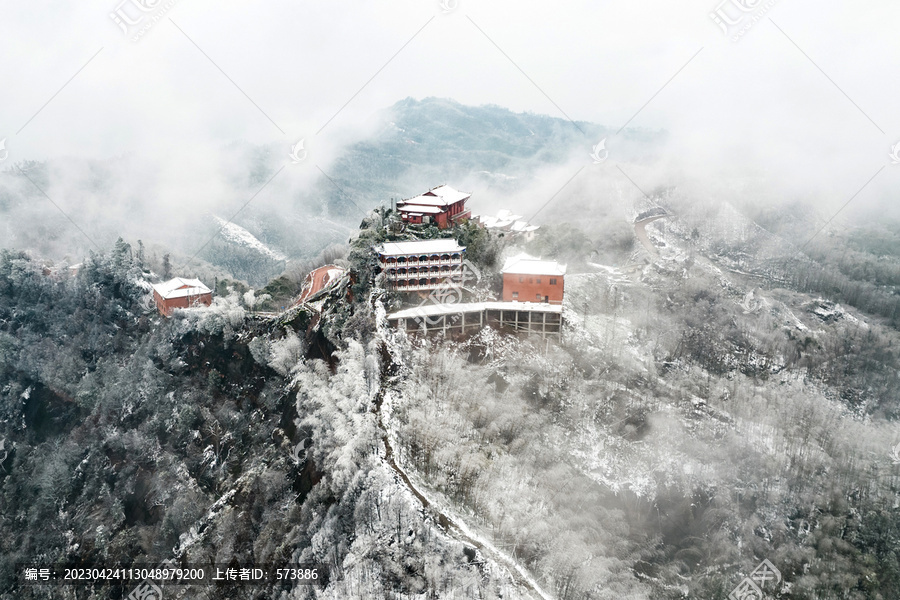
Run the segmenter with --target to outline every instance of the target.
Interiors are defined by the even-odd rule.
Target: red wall
[[[212,301],[212,294],[209,293],[196,296],[175,298],[166,300],[161,297],[158,293],[154,291],[154,297],[160,314],[164,316],[170,316],[174,309],[179,308],[187,308],[199,304],[207,306],[211,305]]]
[[[438,213],[431,215],[431,221],[439,228],[444,229],[451,226],[450,217],[465,212],[465,200],[461,200],[450,205],[445,212]],[[418,224],[422,223],[422,217],[417,217],[409,216],[402,207],[400,211],[405,221],[409,223]]]
[[[503,292],[502,297],[503,301],[538,302],[543,302],[546,295],[548,303],[557,304],[562,304],[564,289],[564,276],[558,275],[551,276],[545,275],[524,275],[507,273],[503,275]],[[556,281],[556,285],[550,285],[551,278]],[[518,297],[513,297],[513,292],[518,292]],[[541,294],[538,300],[537,294]]]

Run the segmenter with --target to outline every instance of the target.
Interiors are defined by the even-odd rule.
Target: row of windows
[[[389,269],[388,272],[391,276],[397,275],[397,274],[401,275],[421,273],[429,273],[427,272],[436,273],[440,272],[449,273],[459,273],[461,268],[457,267],[451,271],[451,266],[432,266],[430,267],[422,267],[418,268],[416,267],[393,269]]]
[[[424,255],[418,257],[412,256],[407,257],[405,256],[396,257],[390,256],[386,258],[382,257],[383,262],[391,263],[400,262],[398,263],[432,261],[445,260],[457,260],[461,259],[461,255],[457,253],[451,254],[453,255],[447,254],[440,255],[435,254],[430,256]]]
[[[397,288],[402,289],[408,286],[417,286],[445,284],[445,279],[431,277],[433,278],[407,279],[409,280],[404,279],[396,281],[393,285]]]
[[[543,280],[539,277],[534,280],[536,278],[529,277],[527,283],[534,283],[541,284]],[[557,278],[549,278],[549,285],[557,285]],[[525,283],[525,277],[521,276],[519,278],[519,283]]]
[[[535,300],[538,302],[549,302],[549,297],[545,295],[539,293],[535,295]],[[515,291],[512,294],[512,300],[519,300],[519,292]]]

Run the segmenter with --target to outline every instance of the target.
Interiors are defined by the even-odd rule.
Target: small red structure
[[[338,266],[329,264],[318,268],[310,272],[305,278],[301,293],[295,304],[302,303],[325,288],[330,284],[339,279],[345,274],[346,270]]]
[[[397,208],[403,221],[412,224],[434,224],[443,229],[450,227],[460,221],[471,217],[471,211],[466,209],[465,204],[472,194],[459,191],[447,185],[442,185],[431,189],[425,193],[410,199],[397,202]]]
[[[503,290],[502,297],[503,301],[534,302],[540,302],[554,304],[562,304],[564,292],[564,278],[567,267],[555,261],[546,261],[523,254],[507,259],[502,270],[503,278]]]
[[[175,278],[166,282],[153,285],[153,294],[160,314],[167,317],[177,308],[187,308],[200,305],[209,306],[212,302],[212,291],[198,279],[191,279]]]

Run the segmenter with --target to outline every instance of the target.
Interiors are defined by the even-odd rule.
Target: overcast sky
[[[501,1],[439,0],[214,2],[210,0],[106,0],[6,2],[0,3],[0,139],[6,138],[7,166],[18,160],[74,156],[101,158],[128,154],[153,160],[166,156],[203,188],[202,158],[234,140],[291,145],[303,138],[310,152],[336,146],[364,132],[360,128],[374,112],[406,97],[448,97],[469,105],[488,104],[619,127],[664,128],[670,132],[672,162],[695,177],[767,176],[784,181],[785,190],[821,194],[823,204],[838,208],[875,176],[854,202],[859,210],[887,197],[900,179],[888,153],[900,139],[900,54],[897,49],[900,3],[883,0],[866,3],[825,3],[805,1],[710,0],[625,2],[573,1],[561,6],[535,0]],[[716,11],[722,20],[741,21],[726,34],[709,16]],[[121,29],[110,15],[138,23]],[[614,155],[615,136],[606,145]]]

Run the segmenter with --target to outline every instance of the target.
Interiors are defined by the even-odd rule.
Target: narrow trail
[[[438,524],[444,532],[463,543],[476,548],[493,561],[506,567],[516,583],[543,600],[554,600],[552,596],[543,591],[531,575],[515,559],[496,547],[490,541],[480,537],[458,517],[450,517],[414,485],[406,472],[397,464],[382,409],[385,396],[390,387],[390,381],[394,375],[391,371],[395,365],[399,366],[400,362],[390,351],[384,337],[384,330],[379,322],[378,332],[381,338],[382,357],[390,360],[383,360],[380,375],[379,387],[374,400],[376,424],[381,432],[385,450],[384,460],[423,507],[430,510],[436,517]]]
[[[383,419],[381,408],[383,401],[383,394],[384,386],[379,391],[375,403],[376,411],[375,413],[377,426],[382,433],[382,439],[385,449],[385,453],[384,460],[388,465],[399,477],[404,483],[411,493],[417,498],[424,508],[430,508],[431,504],[429,500],[415,487],[404,470],[397,465],[394,457],[394,453]],[[452,521],[448,518],[442,512],[435,510],[439,525],[443,530],[448,531],[451,526]],[[382,373],[382,379],[384,379],[384,373]]]
[[[635,222],[634,227],[635,234],[647,250],[653,255],[658,256],[659,254],[658,250],[651,242],[646,232],[646,225],[670,215],[663,215],[658,215],[646,218],[639,221]]]

